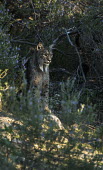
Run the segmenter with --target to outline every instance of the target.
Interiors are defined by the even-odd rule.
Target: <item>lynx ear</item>
[[[37,51],[42,50],[40,49],[44,49],[44,47],[42,43],[40,41],[39,44],[37,46]]]

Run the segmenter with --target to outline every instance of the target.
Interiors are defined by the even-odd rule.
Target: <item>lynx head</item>
[[[43,72],[47,72],[48,70],[49,64],[51,63],[52,55],[52,51],[45,48],[44,47],[42,43],[39,43],[37,46],[37,51],[38,63],[39,69]]]

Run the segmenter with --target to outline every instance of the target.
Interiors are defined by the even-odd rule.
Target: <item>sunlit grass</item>
[[[1,143],[0,141],[1,148],[0,156],[3,162],[6,157],[6,163],[11,165],[17,169],[25,169],[29,168],[36,169],[56,169],[60,170],[65,169],[78,170],[83,168],[88,169],[94,170],[95,168],[99,170],[102,168],[103,160],[103,151],[102,128],[94,125],[95,119],[95,108],[92,107],[92,105],[84,103],[78,106],[77,98],[77,94],[70,93],[62,98],[61,105],[61,112],[56,115],[45,112],[36,105],[35,101],[32,101],[33,106],[29,104],[31,100],[31,95],[30,94],[26,97],[22,95],[19,101],[17,99],[14,90],[16,89],[10,89],[9,94],[6,94],[3,99],[4,101],[4,109],[11,109],[11,113],[7,112],[3,113],[3,110],[1,113],[2,116],[7,117],[7,119],[1,119],[2,124],[1,125],[0,137]],[[11,99],[10,94],[13,94]],[[9,124],[8,121],[8,117],[9,119]]]

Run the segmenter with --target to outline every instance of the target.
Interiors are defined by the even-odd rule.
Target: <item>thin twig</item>
[[[73,46],[74,47],[79,59],[80,68],[83,76],[84,81],[86,82],[86,79],[83,71],[82,64],[81,57],[77,48],[72,42],[69,35],[71,34],[71,32],[66,30],[65,28],[65,30],[66,34],[69,42],[71,46]]]
[[[19,43],[31,45],[35,46],[37,44],[26,41],[18,40],[12,40],[9,42],[14,43]]]

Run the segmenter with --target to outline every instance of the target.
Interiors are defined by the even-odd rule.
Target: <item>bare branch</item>
[[[71,45],[72,46],[74,47],[78,56],[79,60],[80,67],[83,77],[83,78],[86,83],[86,79],[83,71],[82,64],[81,57],[78,50],[77,46],[73,44],[71,40],[69,35],[71,35],[71,32],[69,32],[65,29],[66,34],[69,42]]]
[[[64,33],[59,36],[58,35],[58,39],[57,37],[53,42],[54,45],[57,45],[55,44],[62,40],[62,38],[66,37],[68,32],[69,35],[73,35],[78,33],[78,31],[76,30],[71,30],[73,31],[68,31],[65,33]]]
[[[19,43],[31,45],[35,46],[37,44],[26,41],[20,40],[12,40],[9,42],[14,43]]]

